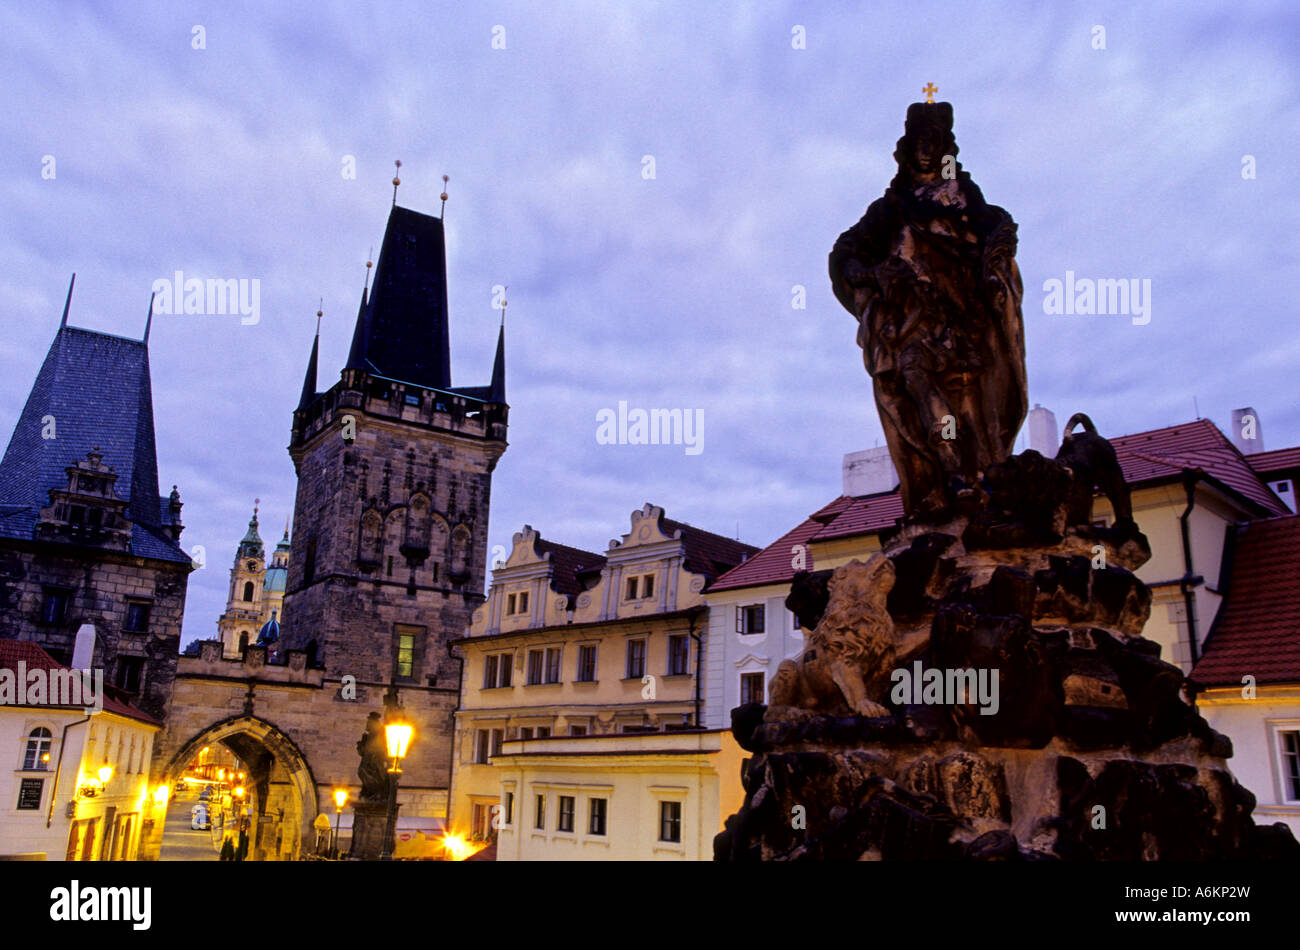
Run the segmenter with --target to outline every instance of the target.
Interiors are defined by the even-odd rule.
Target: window
[[[627,679],[640,679],[645,675],[646,643],[644,639],[628,640],[627,647]]]
[[[651,598],[654,594],[654,574],[646,575],[642,578],[642,598]]]
[[[506,615],[512,615],[516,613],[516,608],[517,594],[510,594],[507,596],[506,609]]]
[[[596,670],[597,648],[595,644],[579,646],[576,678],[577,682],[594,682],[596,678]]]
[[[669,658],[668,675],[683,675],[688,672],[689,650],[688,639],[686,635],[675,635],[669,637]]]
[[[413,676],[415,637],[411,634],[399,634],[397,648],[397,676],[408,677]]]
[[[587,726],[583,725],[569,725],[569,736],[586,736],[588,733]]]
[[[527,673],[527,679],[526,681],[528,685],[536,685],[542,682],[544,655],[543,651],[539,650],[530,650],[528,654]]]
[[[625,600],[633,600],[637,598],[638,581],[638,577],[628,577],[626,585]]]
[[[65,622],[70,593],[67,589],[46,587],[44,591],[44,598],[41,611],[40,622],[47,624],[61,624]]]
[[[133,656],[119,656],[116,661],[113,685],[129,693],[138,693],[140,689],[141,675],[145,658]]]
[[[765,629],[765,608],[763,604],[737,606],[736,621],[736,632],[744,634],[762,633]]]
[[[317,553],[317,539],[313,536],[308,538],[306,548],[303,571],[304,579],[307,583],[314,579]]]
[[[244,584],[242,598],[246,602],[251,602],[254,598],[254,584],[250,581]]]
[[[495,728],[491,730],[491,750],[490,754],[494,756],[502,754],[504,738],[504,728]]]
[[[534,736],[534,728],[530,726],[528,727],[520,727],[520,738],[524,740],[531,740]]]
[[[513,824],[513,806],[514,794],[511,790],[505,793],[504,824],[509,825]]]
[[[126,619],[123,629],[128,632],[147,632],[150,607],[147,603],[136,603],[132,602],[127,605]]]
[[[473,760],[474,764],[487,764],[489,755],[490,744],[491,740],[490,731],[486,729],[477,729],[475,739],[475,748]]]
[[[22,769],[27,771],[42,770],[47,770],[49,766],[52,734],[49,729],[42,727],[37,727],[30,732],[27,740]]]
[[[659,841],[679,843],[681,840],[681,814],[682,806],[680,801],[661,801],[660,806],[660,830]]]
[[[1300,731],[1287,731],[1278,733],[1281,746],[1282,772],[1282,777],[1286,798],[1290,801],[1300,801]]]
[[[536,727],[536,738],[543,738],[550,737],[551,733],[550,727],[546,726]]]
[[[409,392],[404,394],[404,404],[412,406],[419,406],[421,402],[421,396],[417,393],[411,393]]]
[[[485,659],[485,666],[483,688],[493,688],[508,687],[512,685],[512,676],[513,654],[509,653],[487,655]]]
[[[545,829],[545,798],[544,794],[537,794],[535,797],[535,820],[534,827],[537,829]]]
[[[601,798],[591,798],[589,802],[589,811],[588,834],[604,836],[606,832],[607,808],[607,799]]]
[[[529,595],[527,591],[518,593],[518,608],[517,612],[522,614],[528,612]]]
[[[560,682],[561,662],[561,648],[557,647],[550,647],[546,649],[545,658],[546,665],[545,674],[545,683],[556,683]]]
[[[742,705],[750,703],[764,703],[765,689],[765,674],[760,672],[742,674],[740,684],[740,701]]]
[[[574,828],[575,798],[571,796],[561,795],[559,799],[559,809],[557,823],[557,830],[564,832],[573,832]]]

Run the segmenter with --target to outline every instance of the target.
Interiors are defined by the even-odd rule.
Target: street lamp
[[[101,785],[106,786],[111,779],[113,772],[113,768],[106,761],[98,770],[97,775]]]
[[[402,761],[406,756],[413,733],[413,725],[402,716],[395,686],[390,688],[390,693],[386,698],[387,714],[385,724],[385,733],[388,754],[391,760],[389,770],[389,795],[385,836],[380,861],[392,860],[395,845],[396,797]]]
[[[346,789],[339,788],[334,790],[333,795],[334,802],[336,806],[336,818],[334,830],[334,837],[330,851],[330,857],[337,858],[340,818],[342,809],[346,803],[348,798],[348,793]]]

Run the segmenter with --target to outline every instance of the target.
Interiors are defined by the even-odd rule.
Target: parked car
[[[200,803],[192,806],[191,813],[191,826],[192,830],[209,830],[210,828],[208,809],[206,805]]]
[[[210,800],[211,796],[211,790],[210,786],[206,786],[199,791],[199,801],[206,802]]]

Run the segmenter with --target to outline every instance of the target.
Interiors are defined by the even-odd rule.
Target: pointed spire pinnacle
[[[449,176],[443,174],[442,179],[444,184],[440,199],[441,197],[441,205],[440,218],[445,218],[445,206],[448,199],[447,188],[447,184],[449,181]]]
[[[493,369],[488,401],[494,403],[506,404],[505,388],[505,343],[504,339],[505,327],[505,306],[502,310],[502,317]]]
[[[401,161],[396,159],[395,164],[395,174],[392,181],[393,187],[393,206],[396,206],[397,189],[400,184],[400,173]]]
[[[320,324],[323,309],[316,312],[318,319],[316,333],[314,338],[299,404],[298,409],[303,409],[315,399],[316,393]],[[323,297],[321,303],[323,308]]]
[[[75,281],[75,271],[71,278],[60,325],[60,329],[66,327],[71,298]]]
[[[150,333],[152,318],[153,305],[156,294],[156,292],[152,292],[150,300],[149,307],[143,341],[146,345],[148,342]]]
[[[285,524],[284,535],[282,539],[282,543],[288,541],[290,536],[290,516],[286,516],[286,520]]]

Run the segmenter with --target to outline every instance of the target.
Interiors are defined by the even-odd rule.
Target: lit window
[[[398,641],[397,675],[404,677],[413,676],[415,636],[410,634],[399,634]]]
[[[23,770],[45,770],[49,768],[50,750],[53,735],[49,729],[42,727],[38,727],[30,732],[27,741],[23,764]]]

